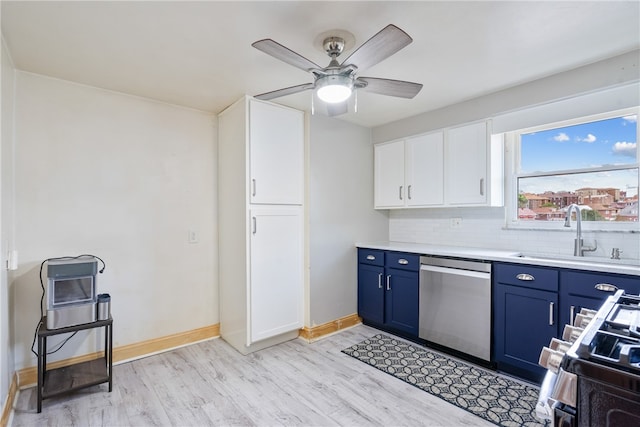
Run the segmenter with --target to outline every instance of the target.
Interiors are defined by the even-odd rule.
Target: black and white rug
[[[535,386],[531,386],[434,352],[422,347],[381,334],[379,334],[341,351],[342,352],[421,389],[493,423],[503,427],[528,426],[544,426],[545,424],[536,418],[534,413],[539,391]]]

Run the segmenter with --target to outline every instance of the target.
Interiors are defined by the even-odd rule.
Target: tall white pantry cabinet
[[[304,188],[304,112],[247,97],[243,97],[219,114],[218,133],[218,204],[220,323],[221,337],[240,352],[246,354],[297,337],[304,320],[304,254],[303,243],[304,235],[303,212]]]

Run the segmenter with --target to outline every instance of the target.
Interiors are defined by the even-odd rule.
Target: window
[[[601,223],[625,223],[638,226],[638,198],[639,168],[637,142],[638,132],[637,122],[638,108],[564,123],[528,129],[514,134],[516,158],[514,167],[515,181],[514,207],[512,220],[522,224],[535,225],[531,222],[564,220],[568,206],[575,204],[580,205],[582,221],[595,221]]]

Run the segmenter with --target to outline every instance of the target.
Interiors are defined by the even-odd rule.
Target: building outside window
[[[639,109],[635,108],[521,131],[514,134],[516,152],[514,169],[517,200],[510,201],[517,206],[517,218],[512,218],[512,222],[527,223],[546,221],[560,221],[564,219],[568,206],[575,204],[579,205],[583,221],[606,223],[636,223],[627,225],[637,227],[639,217],[638,210],[639,161],[637,145],[638,134],[637,119]]]

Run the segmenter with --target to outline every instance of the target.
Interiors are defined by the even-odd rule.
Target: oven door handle
[[[439,273],[456,275],[470,277],[485,279],[490,279],[491,274],[488,272],[481,272],[468,270],[449,268],[422,264],[420,268],[423,271],[427,271]]]

